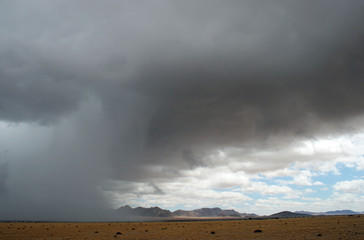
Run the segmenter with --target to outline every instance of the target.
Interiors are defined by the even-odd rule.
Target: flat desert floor
[[[307,239],[364,239],[364,215],[354,215],[352,216],[334,216],[284,219],[248,220],[201,221],[154,222],[88,223],[79,223],[33,222],[0,222],[0,239],[14,240],[29,239],[55,239],[59,240],[88,239],[108,240],[115,239],[298,239],[302,240]]]

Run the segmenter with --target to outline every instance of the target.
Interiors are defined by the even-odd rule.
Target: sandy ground
[[[302,239],[364,239],[364,215],[355,215],[353,216],[339,216],[300,218],[259,220],[240,220],[218,221],[202,221],[160,222],[102,223],[57,223],[49,222],[45,223],[41,222],[0,222],[0,239],[7,239],[11,240],[20,239],[58,239],[62,240],[81,239],[96,239],[100,240],[107,239]]]

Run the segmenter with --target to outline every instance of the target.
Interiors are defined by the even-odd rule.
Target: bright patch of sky
[[[115,207],[125,204],[148,207],[157,205],[171,210],[182,209],[190,209],[202,207],[213,207],[232,208],[244,212],[253,212],[259,214],[271,214],[275,212],[286,210],[326,211],[340,209],[350,209],[356,211],[362,211],[364,207],[364,187],[363,170],[361,166],[361,156],[364,152],[364,134],[357,134],[303,142],[292,149],[283,150],[291,154],[291,162],[281,169],[281,163],[260,162],[264,171],[260,172],[252,169],[250,165],[244,162],[244,158],[229,160],[229,153],[220,150],[219,155],[227,165],[202,166],[198,168],[183,171],[170,182],[170,180],[162,179],[153,183],[118,183],[122,185],[129,184],[138,184],[139,192],[117,195],[115,191],[109,191],[106,195],[115,194],[111,198]],[[155,186],[159,187],[163,192],[156,191]],[[236,168],[231,168],[231,165],[240,165]],[[149,185],[148,190],[142,188]]]

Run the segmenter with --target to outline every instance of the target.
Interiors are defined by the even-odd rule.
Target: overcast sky
[[[233,208],[239,211],[269,214],[284,210],[326,211],[340,209],[364,210],[364,2],[360,0],[301,1],[297,0],[241,1],[226,0],[172,1],[121,1],[1,0],[0,8],[0,217],[8,219],[91,219],[99,213],[96,209],[115,208],[127,204],[134,206],[158,206],[172,210],[205,207]]]

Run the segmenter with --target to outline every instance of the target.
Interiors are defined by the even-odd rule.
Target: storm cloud
[[[249,154],[255,151],[277,149],[304,139],[353,132],[363,126],[356,121],[364,112],[364,56],[363,1],[152,1],[4,1],[0,4],[0,121],[34,127],[32,134],[36,134],[38,128],[47,131],[43,147],[27,149],[27,154],[9,152],[6,165],[0,165],[0,195],[7,184],[7,195],[0,200],[10,206],[8,216],[17,205],[37,206],[34,212],[43,206],[61,206],[54,216],[62,214],[63,209],[73,209],[86,202],[90,202],[89,208],[107,205],[97,189],[101,183],[109,180],[126,181],[149,181],[149,186],[162,195],[164,191],[152,182],[155,177],[169,177],[180,170],[191,169],[208,163],[204,159],[216,150],[227,148],[240,148]],[[27,180],[36,190],[22,190]],[[29,165],[35,168],[27,171],[23,167]],[[13,152],[24,147],[14,147]],[[162,166],[162,171],[152,168]]]

